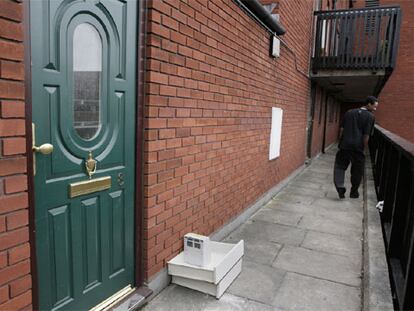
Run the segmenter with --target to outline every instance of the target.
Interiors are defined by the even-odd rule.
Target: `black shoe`
[[[359,198],[359,194],[358,190],[355,190],[351,189],[350,196],[350,198]]]
[[[339,198],[341,199],[345,198],[345,196],[346,188],[342,187],[337,187],[337,190]]]

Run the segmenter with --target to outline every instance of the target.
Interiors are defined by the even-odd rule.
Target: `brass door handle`
[[[32,148],[33,152],[39,152],[44,155],[52,153],[54,149],[53,145],[48,143],[45,143],[38,147],[39,146],[33,146]]]
[[[32,151],[35,153],[39,152],[40,153],[46,155],[52,153],[54,149],[53,145],[48,143],[43,144],[40,146],[36,146],[35,123],[32,123]],[[33,174],[35,177],[36,173],[36,154],[33,154]]]

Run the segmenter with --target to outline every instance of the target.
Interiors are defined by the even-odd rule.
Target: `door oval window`
[[[74,127],[76,132],[82,139],[89,140],[93,138],[98,132],[101,127],[101,97],[102,63],[102,40],[98,32],[94,26],[88,23],[83,23],[76,26],[73,37],[73,80],[74,92],[73,96],[74,100],[73,106],[74,114]]]

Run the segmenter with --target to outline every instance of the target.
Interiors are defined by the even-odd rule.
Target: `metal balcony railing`
[[[380,70],[389,70],[394,68],[398,49],[401,15],[400,7],[396,6],[390,7],[381,7],[360,9],[325,11],[315,11],[316,21],[315,45],[313,61],[313,71],[316,72],[321,69],[341,70],[360,69],[366,69],[375,71]]]
[[[378,200],[384,202],[381,218],[383,229],[386,252],[390,270],[391,282],[397,310],[414,310],[414,304],[414,188],[414,144],[403,139],[377,126],[370,141],[370,152],[373,165],[375,184]]]

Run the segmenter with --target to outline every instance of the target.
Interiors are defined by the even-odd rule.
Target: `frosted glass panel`
[[[95,27],[87,23],[79,24],[75,29],[73,39],[73,63],[74,97],[74,128],[80,137],[87,140],[93,138],[99,130],[101,126],[100,118],[101,106],[101,96],[102,58],[102,41],[100,36]]]

